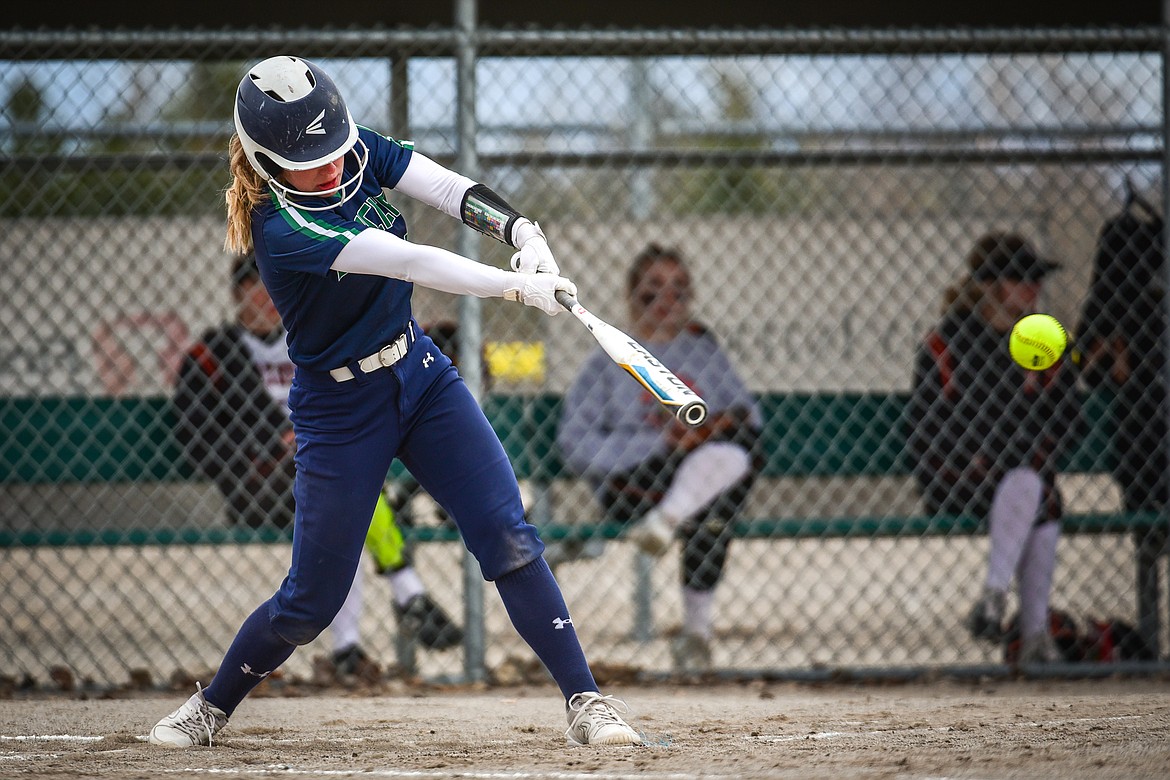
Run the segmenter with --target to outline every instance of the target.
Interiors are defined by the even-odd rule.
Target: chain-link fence
[[[592,443],[623,425],[671,429],[631,410],[630,379],[582,368],[596,344],[577,323],[497,300],[467,302],[422,289],[414,295],[419,322],[457,321],[463,366],[514,461],[532,520],[544,527],[577,630],[597,667],[803,675],[844,668],[986,668],[1020,649],[1003,634],[1020,602],[1025,630],[1046,599],[1076,624],[1056,637],[1062,660],[1161,662],[1167,646],[1164,384],[1163,71],[1159,30],[859,32],[423,32],[0,34],[0,218],[5,244],[0,324],[0,558],[0,676],[44,684],[64,674],[116,686],[144,669],[154,680],[213,668],[241,620],[281,582],[291,532],[274,516],[258,526],[242,519],[214,465],[193,459],[174,394],[208,330],[237,319],[240,305],[222,235],[233,90],[249,62],[287,52],[318,60],[341,86],[355,119],[491,186],[539,221],[586,307],[649,343],[721,411],[744,411],[697,452],[729,457],[662,461],[610,489],[656,492],[683,535],[661,558],[643,554],[626,536],[621,507],[608,509],[580,468],[633,467],[633,450],[568,448],[555,437],[562,422]],[[448,519],[395,468],[386,488],[431,598],[467,629],[464,652],[417,648],[413,661],[422,674],[507,678],[530,659],[489,586],[482,597]],[[1036,308],[1056,315],[1076,337],[1060,372],[1017,373],[1002,363],[1002,327],[1031,272],[992,273],[996,252],[973,252],[981,236],[1015,234],[1062,267],[1043,279]],[[389,192],[416,241],[446,246],[503,267],[510,253],[434,211]],[[395,657],[395,588],[367,566],[360,644],[383,661]],[[238,479],[267,444],[244,432],[219,472]],[[658,262],[630,288],[627,271],[651,243],[686,263]],[[936,475],[973,489],[960,506],[923,495]],[[299,676],[332,650],[329,631],[287,664]],[[1028,253],[1000,236],[1015,264]],[[1008,529],[993,545],[987,519]],[[976,603],[992,611],[972,624]]]

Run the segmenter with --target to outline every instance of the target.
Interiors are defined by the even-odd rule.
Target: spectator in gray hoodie
[[[690,274],[680,252],[651,244],[637,256],[626,277],[631,335],[708,402],[710,413],[706,422],[698,428],[687,427],[664,410],[649,393],[628,378],[600,349],[590,356],[567,394],[557,442],[568,467],[591,483],[602,506],[606,521],[627,524],[625,538],[650,555],[661,556],[677,537],[682,540],[683,630],[671,649],[678,671],[702,671],[710,666],[714,592],[724,570],[736,515],[741,511],[758,468],[754,452],[761,424],[757,404],[713,335],[691,317],[692,286]]]

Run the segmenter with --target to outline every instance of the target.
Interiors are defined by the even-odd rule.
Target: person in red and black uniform
[[[1053,662],[1061,659],[1048,631],[1049,598],[1060,532],[1061,500],[1055,482],[1059,459],[1078,434],[1080,411],[1072,362],[1063,358],[1044,372],[1025,370],[1012,360],[1008,347],[1010,330],[1021,317],[1037,311],[1044,278],[1059,266],[1041,258],[1021,236],[994,232],[979,239],[969,256],[970,279],[922,344],[916,357],[912,394],[907,408],[908,454],[928,512],[940,515],[969,515],[986,519],[991,542],[984,590],[969,619],[968,626],[977,638],[1002,641],[1008,587],[1016,576],[1020,604],[1021,662]]]
[[[233,298],[238,311],[235,322],[210,329],[189,351],[181,365],[174,400],[179,417],[176,434],[193,469],[214,482],[226,500],[229,522],[259,528],[267,523],[283,529],[292,523],[294,512],[292,489],[294,444],[286,406],[292,370],[284,340],[285,330],[259,277],[254,261],[243,257],[234,264],[232,279]]]

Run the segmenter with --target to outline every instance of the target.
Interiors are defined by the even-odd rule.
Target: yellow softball
[[[1040,371],[1047,369],[1060,358],[1067,346],[1067,332],[1057,319],[1047,314],[1031,314],[1020,319],[1013,328],[1010,335],[1009,346],[1011,356],[1018,364],[1026,369]]]

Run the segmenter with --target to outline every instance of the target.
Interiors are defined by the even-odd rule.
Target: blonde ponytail
[[[225,193],[227,212],[227,227],[224,247],[230,254],[241,255],[252,252],[251,216],[252,210],[269,197],[267,185],[247,160],[241,143],[237,135],[233,135],[229,142],[229,167],[232,179]]]

